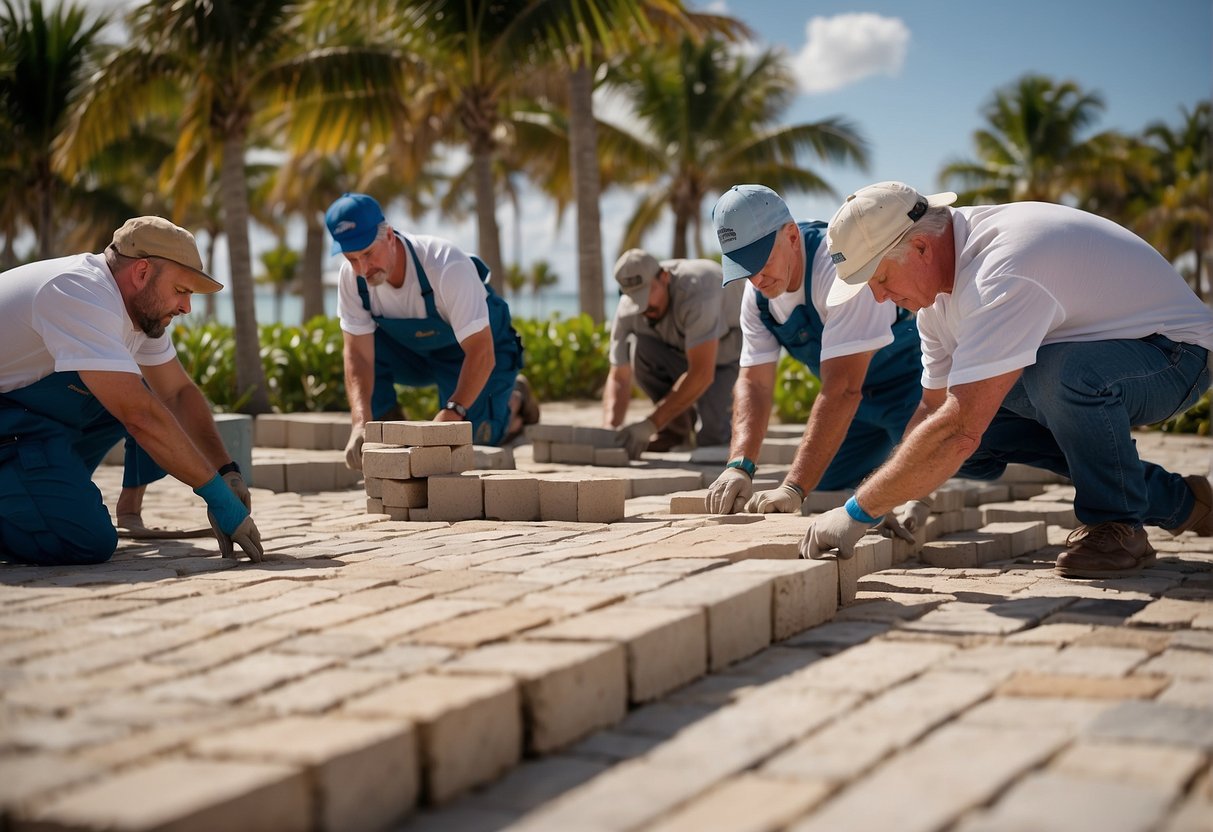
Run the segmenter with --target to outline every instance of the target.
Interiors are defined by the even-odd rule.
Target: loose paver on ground
[[[915,547],[869,536],[850,560],[799,561],[795,549],[810,519],[797,516],[718,517],[669,513],[671,492],[691,492],[682,509],[701,513],[702,490],[721,469],[709,449],[593,468],[537,458],[530,443],[512,448],[509,471],[483,472],[483,511],[455,510],[463,473],[428,492],[452,503],[437,507],[383,455],[382,479],[365,488],[322,467],[340,465],[341,427],[330,419],[275,419],[256,428],[268,479],[254,489],[255,515],[268,549],[264,564],[224,560],[213,540],[124,541],[110,563],[85,567],[0,566],[0,830],[270,829],[277,830],[613,830],[906,830],[949,831],[1213,830],[1213,539],[1151,531],[1159,562],[1129,580],[1068,581],[1051,570],[1073,521],[1073,489],[1056,477],[1014,465],[998,483],[951,481],[936,494],[936,511]],[[1185,474],[1207,472],[1213,440],[1142,432],[1141,453]],[[167,480],[148,489],[144,515],[154,523],[202,515],[190,489]],[[553,425],[596,426],[600,404],[543,406]],[[778,478],[799,430],[775,433],[760,476]],[[324,488],[289,491],[281,459],[291,462]],[[96,479],[111,504],[120,484],[120,468],[103,465]],[[367,501],[392,502],[423,521],[367,513]],[[424,442],[425,426],[392,428],[392,441]],[[847,495],[820,493],[813,507],[824,511]],[[499,469],[501,454],[474,458]],[[460,434],[435,446],[467,444]]]

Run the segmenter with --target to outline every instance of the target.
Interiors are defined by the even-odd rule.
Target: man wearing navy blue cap
[[[339,277],[339,317],[344,339],[344,369],[353,427],[346,451],[347,465],[360,470],[366,421],[388,418],[399,409],[394,384],[414,386],[438,385],[440,405],[434,421],[471,421],[476,444],[500,444],[513,438],[525,423],[538,421],[538,409],[522,376],[522,345],[512,326],[508,306],[487,284],[488,270],[479,259],[464,253],[447,240],[425,235],[404,235],[387,224],[379,204],[367,194],[348,193],[337,199],[326,212],[326,224],[334,240],[332,253],[344,255]]]
[[[781,197],[766,186],[737,185],[720,197],[713,210],[713,222],[721,248],[724,283],[747,279],[741,313],[743,340],[740,374],[734,390],[733,436],[728,466],[709,489],[708,506],[712,512],[799,512],[807,491],[852,488],[888,457],[919,402],[921,366],[917,332],[912,315],[868,301],[837,309],[826,308],[826,298],[835,279],[835,269],[822,242],[826,230],[823,222],[796,223]],[[780,350],[785,349],[821,380],[821,389],[813,406],[796,457],[781,487],[752,494],[755,462],[769,423]],[[885,528],[906,538],[930,510],[920,502],[905,505]]]

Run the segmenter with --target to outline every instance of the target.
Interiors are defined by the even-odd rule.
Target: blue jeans
[[[986,480],[997,478],[1011,461],[1041,468],[1069,477],[1075,485],[1075,514],[1086,525],[1112,521],[1173,528],[1183,523],[1194,506],[1194,497],[1182,476],[1140,459],[1129,428],[1159,422],[1193,405],[1210,385],[1206,349],[1156,335],[1144,339],[1057,343],[1039,348],[1036,364],[1026,367],[982,437],[979,448],[962,466],[958,476]]]

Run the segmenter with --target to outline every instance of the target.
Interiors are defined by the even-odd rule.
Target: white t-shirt
[[[21,389],[55,372],[78,371],[113,371],[140,374],[139,367],[163,364],[177,357],[170,337],[166,335],[152,339],[136,328],[129,317],[115,281],[102,255],[81,254],[27,264],[0,274],[0,318],[4,323],[4,348],[0,352],[0,393]]]
[[[893,342],[891,327],[896,322],[897,310],[890,304],[878,304],[870,292],[865,291],[847,304],[830,308],[825,303],[830,288],[836,278],[836,272],[823,240],[814,254],[811,273],[812,303],[823,323],[821,361],[879,349]],[[743,344],[740,361],[741,368],[778,362],[781,347],[774,335],[762,324],[757,305],[758,294],[752,283],[746,281],[741,313]],[[769,306],[772,315],[777,323],[785,323],[795,309],[805,303],[805,288],[807,281],[803,281],[797,291],[787,292],[771,300]]]
[[[1052,343],[1144,338],[1154,334],[1213,349],[1213,314],[1195,295],[1169,263],[1145,241],[1109,220],[1069,207],[1042,202],[952,209],[956,254],[956,277],[952,294],[940,294],[934,303],[917,314],[924,361],[923,388],[939,389],[989,378],[1035,364],[1037,348]]]
[[[447,240],[426,235],[408,237],[432,287],[435,306],[440,318],[451,326],[458,342],[490,326],[487,303],[487,291],[471,259]],[[394,319],[425,318],[427,314],[413,260],[402,235],[396,232],[402,243],[401,255],[405,263],[405,280],[399,289],[386,283],[373,287],[368,286],[371,308],[370,313],[364,309],[357,290],[356,276],[350,262],[344,259],[340,268],[338,292],[338,312],[341,329],[354,335],[372,334],[376,327],[371,315]]]

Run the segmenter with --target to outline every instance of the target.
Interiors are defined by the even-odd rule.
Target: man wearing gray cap
[[[1038,203],[949,208],[956,194],[923,195],[901,182],[881,182],[851,195],[830,222],[827,242],[839,276],[828,298],[832,306],[877,299],[917,312],[923,348],[923,401],[898,452],[862,485],[847,505],[814,519],[800,550],[810,558],[834,547],[846,558],[865,529],[894,505],[932,490],[952,475],[992,480],[1012,461],[1044,468],[1072,479],[1075,489],[1075,512],[1082,526],[1071,535],[1055,569],[1063,577],[1112,578],[1135,574],[1156,560],[1144,526],[1213,535],[1213,490],[1204,476],[1183,477],[1139,459],[1129,427],[1161,421],[1191,406],[1209,386],[1208,356],[1213,344],[1213,313],[1195,296],[1172,266],[1144,241],[1110,221],[1070,207]]]
[[[843,310],[829,310],[824,301],[834,280],[834,268],[822,245],[824,222],[795,223],[783,199],[763,185],[737,185],[720,197],[713,210],[713,221],[723,255],[724,282],[746,285],[741,318],[744,335],[740,377],[735,388],[733,439],[729,464],[709,489],[707,501],[711,512],[799,512],[806,493],[813,489],[836,490],[852,488],[887,458],[917,405],[921,369],[917,333],[912,316],[879,306],[872,299]],[[777,488],[752,494],[751,479],[770,416],[778,361],[784,348],[822,381],[787,479]],[[908,538],[929,510],[923,503],[908,504],[887,525],[889,532]]]
[[[618,429],[616,440],[634,460],[645,450],[662,451],[687,442],[698,418],[697,445],[728,445],[730,438],[731,390],[737,376],[741,339],[738,321],[741,292],[722,288],[720,265],[707,259],[676,259],[659,261],[643,249],[630,249],[616,261],[614,275],[622,294],[613,322],[609,349],[610,369],[604,393],[604,426]],[[646,418],[620,427],[626,416],[635,368],[635,381],[656,406]]]
[[[220,438],[207,402],[182,367],[164,328],[177,315],[189,313],[192,293],[214,293],[223,287],[205,273],[192,234],[159,217],[138,217],[122,225],[103,254],[82,254],[28,264],[0,274],[0,316],[7,324],[5,350],[0,355],[0,559],[43,565],[100,563],[112,557],[118,536],[91,475],[107,451],[128,433],[155,463],[129,468],[125,486],[142,486],[169,473],[187,484],[205,501],[212,527],[224,557],[234,557],[236,544],[255,562],[263,556],[259,532],[251,516],[249,491]],[[128,479],[135,469],[140,479]]]

